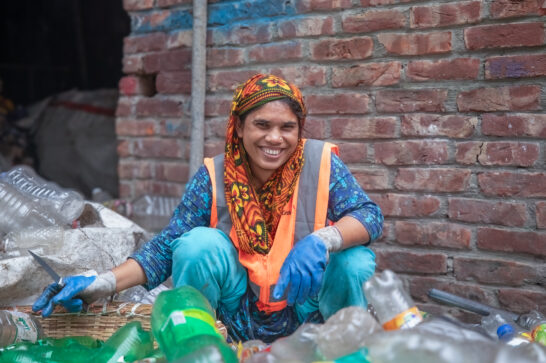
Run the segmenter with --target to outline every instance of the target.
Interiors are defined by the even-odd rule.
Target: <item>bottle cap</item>
[[[503,324],[497,328],[497,334],[499,338],[502,338],[504,336],[512,334],[515,332],[514,328],[509,324]]]

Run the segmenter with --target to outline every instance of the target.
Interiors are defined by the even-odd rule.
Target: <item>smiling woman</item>
[[[117,291],[139,284],[153,288],[172,275],[175,287],[190,285],[200,290],[215,309],[234,340],[260,339],[269,342],[292,333],[304,322],[320,322],[347,306],[368,306],[361,286],[375,271],[375,254],[366,246],[381,235],[383,219],[379,206],[372,202],[337,155],[337,146],[326,142],[301,138],[306,111],[302,95],[297,87],[276,76],[258,74],[239,86],[235,92],[226,132],[225,153],[207,159],[189,182],[185,193],[168,226],[121,265],[113,269]],[[87,286],[65,286],[62,297],[75,297],[78,291],[94,290],[95,282]],[[53,297],[52,302],[70,305],[69,301]]]

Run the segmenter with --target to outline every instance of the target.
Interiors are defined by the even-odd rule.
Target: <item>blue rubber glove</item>
[[[61,304],[70,312],[76,312],[81,311],[83,304],[82,298],[76,298],[77,295],[88,287],[98,276],[81,276],[69,276],[62,279],[65,286],[61,288],[57,283],[50,284],[32,306],[32,310],[36,312],[42,310],[42,316],[46,317],[50,316],[54,308],[54,305]]]
[[[318,295],[321,285],[328,258],[328,252],[327,247],[323,240],[314,234],[310,234],[295,244],[282,265],[279,278],[275,287],[273,295],[275,299],[281,299],[288,287],[288,292],[287,301],[288,305],[292,305],[296,302],[301,305],[309,296],[314,297]]]

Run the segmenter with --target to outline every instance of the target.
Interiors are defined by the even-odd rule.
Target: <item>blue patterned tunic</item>
[[[149,289],[156,287],[171,275],[172,267],[172,255],[171,244],[176,238],[198,226],[209,226],[211,214],[212,196],[212,186],[209,174],[205,166],[201,166],[189,182],[185,192],[168,225],[158,234],[130,257],[136,260],[144,270],[147,278],[145,286]],[[328,219],[335,222],[345,216],[350,216],[360,221],[367,230],[370,236],[370,241],[376,240],[382,234],[383,216],[379,207],[367,196],[347,167],[336,155],[332,153],[329,192],[329,198],[327,215]]]

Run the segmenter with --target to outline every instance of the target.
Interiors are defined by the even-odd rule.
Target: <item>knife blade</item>
[[[59,290],[60,288],[61,290],[64,285],[62,279],[47,263],[43,258],[37,255],[30,250],[28,250],[29,253],[40,265],[50,276],[59,286]]]

